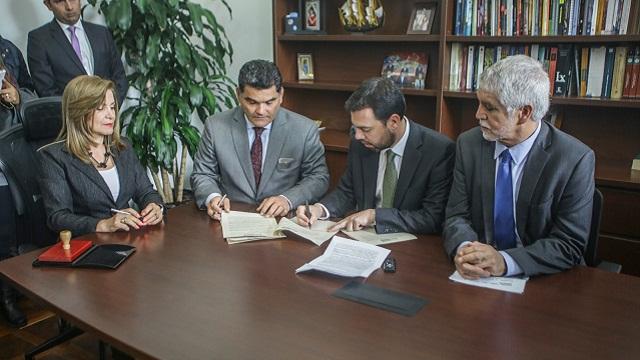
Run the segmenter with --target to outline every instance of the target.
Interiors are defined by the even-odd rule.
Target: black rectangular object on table
[[[354,280],[348,283],[343,287],[335,291],[332,296],[334,296],[393,312],[406,316],[412,316],[418,313],[427,302],[427,300],[413,295],[362,283]]]
[[[95,245],[84,254],[74,261],[70,263],[62,262],[51,262],[41,261],[36,258],[31,265],[37,267],[67,267],[90,268],[111,269],[115,269],[119,266],[131,255],[137,250],[134,246],[119,244],[103,244],[101,245]]]

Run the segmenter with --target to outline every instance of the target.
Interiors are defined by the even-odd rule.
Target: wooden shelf
[[[323,90],[346,91],[350,92],[356,90],[360,83],[350,82],[327,82],[307,81],[297,82],[285,81],[282,85],[286,88],[310,89],[317,90]],[[436,97],[439,91],[432,89],[419,89],[403,88],[402,91],[405,95],[410,95],[430,97]]]
[[[631,43],[640,41],[640,35],[619,35],[569,36],[468,36],[446,35],[446,42],[473,43],[498,43],[502,44],[517,43],[533,44],[540,43]]]
[[[595,170],[596,184],[599,186],[605,186],[619,188],[627,190],[640,190],[640,171],[631,169],[630,163],[625,166],[612,166],[606,162],[596,163],[596,172]]]
[[[356,33],[354,34],[328,35],[298,34],[290,34],[278,35],[277,40],[283,42],[287,41],[318,42],[397,42],[430,42],[435,43],[440,41],[440,35],[408,35],[404,34],[392,35],[375,35]]]
[[[632,99],[615,99],[599,98],[577,97],[551,97],[551,105],[573,105],[580,106],[603,107],[630,108],[640,108],[640,98]],[[472,91],[453,91],[445,90],[442,95],[446,98],[476,99],[476,92]]]
[[[327,150],[347,153],[349,146],[351,140],[348,132],[329,129],[325,129],[320,132],[320,138],[326,149]]]

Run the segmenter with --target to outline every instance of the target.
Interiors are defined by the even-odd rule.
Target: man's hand
[[[327,230],[332,231],[337,231],[341,230],[352,231],[360,230],[365,227],[373,225],[375,220],[375,209],[368,209],[351,215],[345,218]]]
[[[306,210],[306,205],[299,205],[296,211],[297,223],[302,226],[306,226],[309,227],[317,221],[320,217],[324,215],[324,211],[320,205],[316,204],[312,205],[309,205],[309,210],[311,213],[310,219],[307,215]]]
[[[207,205],[207,212],[209,216],[215,220],[220,220],[222,212],[228,212],[231,210],[230,206],[230,202],[229,198],[226,198],[220,203],[222,196],[213,197]]]
[[[286,198],[282,196],[272,196],[263,200],[256,210],[259,213],[264,216],[285,216],[290,210],[289,204]]]
[[[506,271],[506,267],[504,259],[500,253],[496,249],[489,245],[475,241],[461,247],[454,258],[454,262],[457,270],[462,277],[469,279],[477,279],[481,277],[498,276],[504,275]]]

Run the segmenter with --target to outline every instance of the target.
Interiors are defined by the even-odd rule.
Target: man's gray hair
[[[533,109],[532,117],[534,121],[540,121],[546,114],[549,108],[549,89],[550,85],[548,75],[538,61],[526,55],[514,55],[500,60],[484,71],[481,75],[478,88],[479,91],[485,91],[494,94],[500,103],[507,108],[507,112],[511,115],[513,111],[527,105],[531,105]]]

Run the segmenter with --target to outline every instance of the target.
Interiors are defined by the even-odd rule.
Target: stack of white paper
[[[277,223],[274,217],[266,217],[256,213],[234,211],[227,212],[222,212],[221,221],[223,236],[229,244],[239,243],[258,240],[281,238],[286,236],[276,230]]]
[[[450,280],[469,285],[493,289],[508,292],[523,294],[528,277],[524,278],[512,277],[495,277],[481,278],[476,280],[464,279],[456,270],[449,278]]]
[[[377,246],[335,236],[327,248],[324,254],[297,269],[296,273],[313,270],[321,271],[340,276],[351,277],[368,277],[372,272],[381,267],[382,263],[391,251]]]

